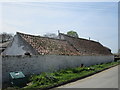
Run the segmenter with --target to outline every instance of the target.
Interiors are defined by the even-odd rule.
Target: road
[[[99,73],[92,76],[88,77],[84,79],[79,80],[65,85],[58,87],[56,88],[118,88],[118,66],[114,67]]]

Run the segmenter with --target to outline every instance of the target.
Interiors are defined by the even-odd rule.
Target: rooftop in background
[[[69,36],[65,34],[60,33],[59,35],[59,39],[60,38],[67,41],[68,42],[75,48],[77,48],[75,49],[83,55],[110,55],[111,54],[111,50],[108,48],[104,46],[98,42],[91,40],[84,39],[82,38],[78,38],[70,36]]]
[[[12,39],[11,41],[1,42],[0,43],[0,54],[6,49],[9,44],[10,42],[11,44]]]

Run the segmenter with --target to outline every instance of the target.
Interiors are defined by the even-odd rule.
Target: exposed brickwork
[[[83,55],[111,55],[111,50],[105,47],[98,42],[97,42],[90,40],[79,38],[75,38],[64,34],[60,33],[61,36],[59,37],[64,37],[64,40],[66,40],[71,44]]]
[[[63,40],[54,39],[50,38],[43,37],[31,35],[20,33],[16,33],[18,34],[25,40],[36,50],[40,53],[38,54],[48,54],[52,55],[50,54],[57,55],[80,55],[80,53],[70,45],[69,44],[67,41]]]

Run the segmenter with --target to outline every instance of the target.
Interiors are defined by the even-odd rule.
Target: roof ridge
[[[79,39],[89,41],[99,43],[99,42],[92,40],[85,39],[85,38],[73,37],[63,33],[58,33],[69,37],[76,39]]]
[[[26,41],[40,54],[53,54],[57,55],[55,54],[62,55],[79,55],[81,54],[72,47],[74,46],[72,46],[65,40],[51,38],[38,36],[26,34],[17,32],[18,35]]]
[[[65,41],[67,40],[65,40],[54,38],[47,37],[34,35],[22,33],[21,32],[17,32],[15,33],[25,35],[29,36],[42,38],[52,39],[55,40]]]

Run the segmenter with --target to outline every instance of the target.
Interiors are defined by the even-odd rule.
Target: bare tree
[[[9,41],[13,38],[13,34],[8,33],[4,32],[0,34],[0,42],[4,42]]]
[[[57,38],[58,36],[54,33],[47,33],[42,36],[52,38]]]

